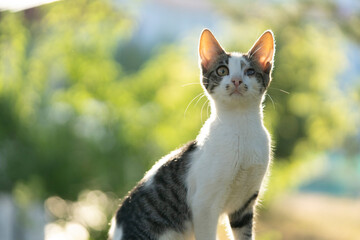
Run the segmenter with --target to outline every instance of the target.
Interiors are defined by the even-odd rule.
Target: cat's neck
[[[248,107],[246,108],[239,107],[235,108],[229,107],[217,106],[212,102],[212,110],[210,118],[206,122],[202,128],[197,138],[198,144],[202,145],[211,138],[218,138],[215,136],[222,136],[225,132],[229,138],[231,134],[249,136],[249,132],[254,133],[260,131],[266,131],[263,124],[263,112],[262,105]]]
[[[263,108],[261,103],[254,103],[247,105],[232,106],[226,105],[219,103],[212,102],[211,107],[211,115],[210,119],[211,119],[215,122],[219,121],[220,123],[225,124],[232,124],[236,123],[241,124],[254,123],[258,123],[262,124],[263,116]]]

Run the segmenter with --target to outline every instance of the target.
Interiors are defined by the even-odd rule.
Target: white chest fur
[[[200,134],[197,139],[199,146],[199,150],[194,153],[194,161],[191,166],[188,177],[189,195],[189,202],[199,197],[203,198],[203,202],[211,201],[215,202],[211,206],[218,208],[221,213],[230,213],[236,210],[251,196],[260,189],[262,181],[266,172],[270,158],[270,140],[268,132],[264,127],[262,121],[261,111],[252,111],[239,113],[235,112],[222,113],[220,118],[214,115],[208,121],[202,129]]]

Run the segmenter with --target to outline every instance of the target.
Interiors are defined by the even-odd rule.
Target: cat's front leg
[[[254,208],[255,202],[258,195],[258,193],[255,193],[254,195],[250,197],[247,201],[241,208],[234,212],[229,215],[230,225],[231,226],[234,237],[235,240],[253,240],[254,238],[253,228]]]
[[[211,206],[212,205],[201,200],[200,196],[193,202],[192,207],[192,212],[194,232],[196,240],[216,240],[217,226],[220,213],[217,207]]]

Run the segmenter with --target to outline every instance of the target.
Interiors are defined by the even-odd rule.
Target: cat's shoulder
[[[145,175],[143,179],[143,181],[145,181],[150,182],[152,177],[161,169],[161,170],[165,170],[168,168],[174,168],[174,167],[178,168],[180,164],[184,166],[181,167],[183,168],[187,167],[187,162],[189,161],[190,157],[189,155],[193,152],[194,152],[197,147],[197,142],[198,141],[194,140],[187,143],[166,155],[156,162],[152,167]]]

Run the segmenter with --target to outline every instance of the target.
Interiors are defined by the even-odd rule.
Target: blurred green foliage
[[[12,192],[21,204],[37,199],[46,199],[54,195],[69,200],[77,200],[80,192],[86,189],[100,189],[105,192],[114,192],[122,197],[158,158],[187,141],[195,138],[207,116],[206,98],[191,100],[201,92],[197,59],[187,53],[191,47],[182,41],[172,46],[163,46],[139,67],[136,58],[143,53],[138,49],[123,51],[135,28],[133,16],[129,15],[126,10],[114,7],[110,2],[97,0],[60,1],[59,2],[23,12],[2,12],[0,18],[0,191]],[[357,141],[359,114],[355,109],[360,105],[360,87],[356,85],[350,93],[341,90],[341,81],[337,78],[347,65],[347,58],[344,43],[358,38],[355,29],[343,32],[343,21],[336,24],[325,16],[316,22],[308,12],[309,3],[300,1],[291,7],[246,2],[246,8],[235,8],[230,1],[218,6],[230,18],[227,22],[228,36],[218,36],[226,49],[246,51],[264,29],[271,28],[275,33],[277,46],[273,79],[265,104],[265,120],[274,140],[274,163],[268,196],[269,198],[286,188],[299,182],[317,169],[313,160],[329,149],[347,149],[349,139]],[[316,9],[330,13],[335,10],[325,4],[318,4]],[[250,12],[244,10],[255,6],[258,11]]]

